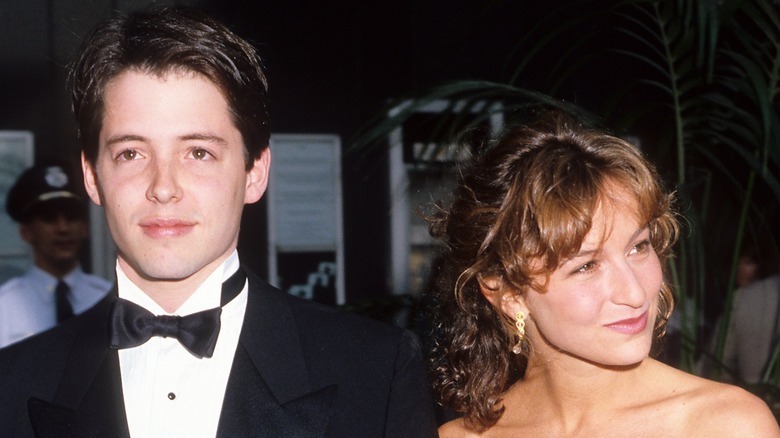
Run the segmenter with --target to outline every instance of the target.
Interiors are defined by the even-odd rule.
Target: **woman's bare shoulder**
[[[448,422],[439,427],[438,432],[440,438],[473,438],[481,436],[467,427],[462,417]]]
[[[688,436],[728,437],[737,436],[780,437],[780,430],[777,421],[768,406],[762,399],[739,387],[702,378],[675,369],[670,374],[671,380],[676,388],[667,401],[683,414],[684,427],[692,433]]]
[[[711,436],[744,436],[767,437],[780,437],[780,430],[776,419],[764,400],[739,387],[710,381],[706,382],[697,398],[700,407],[695,414],[691,416],[693,426],[699,431],[705,426],[711,428],[712,432]]]

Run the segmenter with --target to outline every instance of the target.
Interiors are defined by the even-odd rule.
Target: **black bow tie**
[[[132,302],[118,298],[112,310],[111,319],[111,347],[116,349],[133,348],[146,342],[153,336],[171,337],[176,339],[189,351],[198,358],[210,358],[213,354],[220,328],[221,307],[199,312],[185,316],[165,315],[156,316],[142,307]],[[227,280],[222,285],[221,306],[225,305],[238,295],[243,288],[246,276],[241,267]]]

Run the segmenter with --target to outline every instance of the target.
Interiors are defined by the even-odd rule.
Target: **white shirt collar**
[[[40,294],[42,299],[51,299],[55,287],[58,281],[57,277],[35,265],[33,265],[30,269],[28,274],[39,287],[33,288]],[[84,274],[80,266],[79,265],[62,278],[72,289],[78,281],[78,277]]]

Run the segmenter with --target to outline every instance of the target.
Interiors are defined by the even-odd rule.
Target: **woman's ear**
[[[507,286],[500,277],[483,277],[479,279],[480,290],[487,300],[496,308],[513,320],[519,311],[523,311],[527,316],[528,312],[522,293],[514,288]]]
[[[499,277],[479,277],[478,280],[480,290],[483,295],[494,307],[499,308],[500,306],[500,296],[503,283]]]
[[[519,292],[515,291],[516,292],[504,294],[501,301],[501,311],[512,320],[516,319],[518,313],[521,312],[525,315],[528,316],[530,312],[525,304],[524,296]]]

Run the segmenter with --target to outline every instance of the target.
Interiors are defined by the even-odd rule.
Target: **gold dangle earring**
[[[513,354],[520,354],[522,351],[522,343],[524,339],[525,335],[525,314],[521,311],[517,311],[515,319],[515,326],[517,329],[517,334],[518,340],[512,350]]]

